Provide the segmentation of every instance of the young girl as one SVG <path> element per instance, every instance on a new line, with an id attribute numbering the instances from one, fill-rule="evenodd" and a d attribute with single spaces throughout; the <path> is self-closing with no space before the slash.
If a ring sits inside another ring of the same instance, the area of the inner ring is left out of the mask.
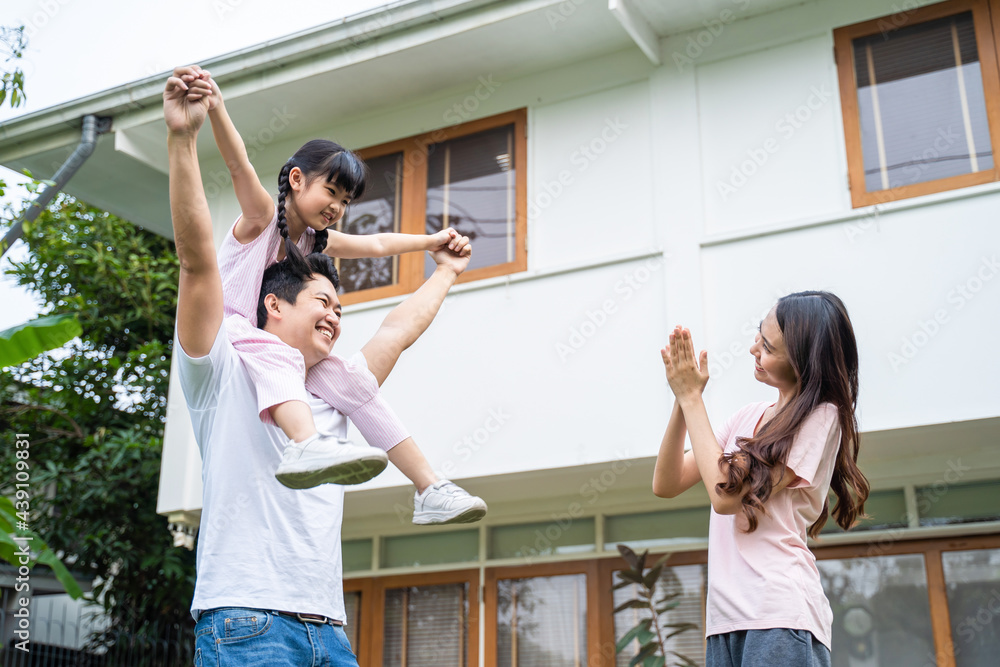
<path id="1" fill-rule="evenodd" d="M 704 480 L 711 500 L 706 626 L 707 666 L 772 665 L 830 665 L 832 610 L 822 588 L 819 573 L 806 539 L 817 536 L 828 518 L 827 496 L 831 487 L 837 496 L 834 519 L 847 530 L 862 513 L 870 487 L 857 465 L 859 438 L 855 413 L 858 388 L 858 351 L 851 323 L 841 299 L 827 292 L 800 292 L 781 298 L 762 322 L 751 353 L 755 359 L 755 379 L 778 390 L 777 401 L 751 404 L 736 412 L 714 434 L 701 396 L 709 378 L 706 351 L 696 358 L 690 332 L 677 326 L 661 354 L 669 384 L 676 399 L 654 469 L 653 491 L 659 497 L 673 497 Z M 689 433 L 693 449 L 684 452 L 685 432 Z"/>
<path id="2" fill-rule="evenodd" d="M 218 87 L 205 70 L 196 70 L 212 87 L 209 116 L 218 148 L 229 169 L 242 213 L 224 240 L 219 252 L 227 330 L 257 390 L 260 419 L 278 425 L 290 439 L 275 476 L 290 488 L 309 488 L 322 483 L 356 484 L 368 480 L 383 470 L 388 457 L 416 486 L 414 524 L 466 523 L 480 520 L 486 513 L 486 504 L 449 481 L 438 479 L 424 456 L 382 396 L 360 353 L 347 361 L 332 354 L 306 372 L 301 353 L 257 327 L 259 293 L 264 269 L 285 257 L 309 274 L 303 255 L 316 251 L 343 258 L 380 257 L 447 246 L 458 253 L 468 252 L 468 240 L 449 229 L 433 235 L 382 234 L 354 236 L 328 230 L 342 219 L 351 201 L 365 192 L 365 166 L 357 156 L 331 141 L 313 140 L 301 147 L 279 171 L 278 207 L 255 174 L 242 140 L 227 113 Z M 311 392 L 349 417 L 372 447 L 360 447 L 318 434 L 307 400 Z M 321 334 L 334 341 L 339 335 L 339 307 L 335 323 Z"/>

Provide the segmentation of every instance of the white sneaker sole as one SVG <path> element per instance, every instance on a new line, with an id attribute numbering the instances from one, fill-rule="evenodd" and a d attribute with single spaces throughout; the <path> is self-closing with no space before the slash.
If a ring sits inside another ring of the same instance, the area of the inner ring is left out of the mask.
<path id="1" fill-rule="evenodd" d="M 360 484 L 373 478 L 382 472 L 387 466 L 386 457 L 373 454 L 368 456 L 338 464 L 320 470 L 292 471 L 279 471 L 274 475 L 280 483 L 289 488 L 300 490 L 314 487 L 326 483 L 344 485 L 351 485 Z"/>
<path id="2" fill-rule="evenodd" d="M 456 515 L 442 512 L 427 512 L 415 513 L 413 518 L 412 523 L 416 525 L 440 525 L 462 523 L 473 523 L 479 521 L 486 515 L 487 511 L 486 507 L 475 507 L 466 510 Z"/>

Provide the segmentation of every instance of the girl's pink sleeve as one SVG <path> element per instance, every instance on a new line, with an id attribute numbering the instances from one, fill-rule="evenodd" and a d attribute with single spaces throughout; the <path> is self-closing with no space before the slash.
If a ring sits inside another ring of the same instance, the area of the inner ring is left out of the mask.
<path id="1" fill-rule="evenodd" d="M 219 269 L 222 281 L 225 316 L 237 314 L 247 319 L 255 327 L 257 322 L 256 312 L 264 270 L 276 260 L 280 236 L 277 232 L 277 210 L 275 215 L 265 229 L 253 240 L 245 244 L 240 243 L 235 237 L 234 232 L 236 223 L 228 230 L 219 250 L 218 257 Z"/>

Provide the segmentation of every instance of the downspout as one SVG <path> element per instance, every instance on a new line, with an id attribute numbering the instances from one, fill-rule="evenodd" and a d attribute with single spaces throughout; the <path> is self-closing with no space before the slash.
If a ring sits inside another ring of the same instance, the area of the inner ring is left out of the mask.
<path id="1" fill-rule="evenodd" d="M 109 131 L 111 127 L 111 118 L 88 115 L 83 118 L 82 136 L 79 144 L 53 177 L 53 183 L 45 187 L 37 196 L 35 200 L 11 228 L 0 242 L 0 257 L 6 254 L 10 247 L 22 236 L 24 223 L 33 221 L 52 200 L 94 151 L 98 136 Z"/>

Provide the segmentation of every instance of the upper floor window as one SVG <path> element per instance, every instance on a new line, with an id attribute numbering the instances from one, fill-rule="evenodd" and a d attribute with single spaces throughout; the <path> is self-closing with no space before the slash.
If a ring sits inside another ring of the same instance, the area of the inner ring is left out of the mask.
<path id="1" fill-rule="evenodd" d="M 371 172 L 366 196 L 354 203 L 337 228 L 352 235 L 391 232 L 429 234 L 450 226 L 471 238 L 474 253 L 469 267 L 460 280 L 464 282 L 526 270 L 526 113 L 523 109 L 360 150 Z M 344 294 L 341 302 L 348 304 L 412 292 L 434 271 L 434 261 L 419 252 L 396 257 L 337 260 Z"/>
<path id="2" fill-rule="evenodd" d="M 850 185 L 854 207 L 896 200 L 998 180 L 996 139 L 1000 129 L 1000 93 L 996 46 L 992 20 L 1000 20 L 1000 0 L 953 0 L 834 30 L 834 36 L 844 119 Z"/>

